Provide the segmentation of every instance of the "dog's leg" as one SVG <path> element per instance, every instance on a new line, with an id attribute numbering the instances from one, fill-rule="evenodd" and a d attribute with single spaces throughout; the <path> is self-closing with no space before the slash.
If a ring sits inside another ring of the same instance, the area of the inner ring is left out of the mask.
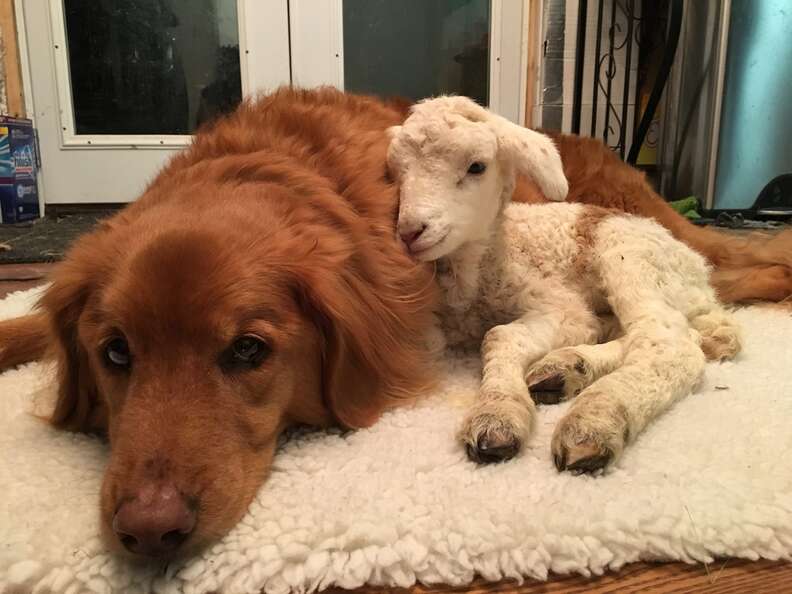
<path id="1" fill-rule="evenodd" d="M 49 344 L 49 328 L 47 319 L 43 313 L 35 313 L 22 317 L 0 321 L 0 371 L 25 363 L 42 358 L 45 354 Z"/>

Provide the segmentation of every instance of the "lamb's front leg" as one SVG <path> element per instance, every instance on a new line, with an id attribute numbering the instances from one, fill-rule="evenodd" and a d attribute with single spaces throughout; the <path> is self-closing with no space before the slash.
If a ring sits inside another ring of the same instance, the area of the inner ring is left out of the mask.
<path id="1" fill-rule="evenodd" d="M 673 403 L 693 390 L 703 371 L 705 358 L 698 344 L 683 331 L 674 334 L 660 325 L 629 332 L 623 340 L 626 353 L 623 366 L 596 381 L 578 395 L 569 410 L 556 426 L 551 445 L 556 468 L 577 473 L 598 471 L 620 455 L 625 445 L 636 438 L 652 420 L 669 408 Z"/>
<path id="2" fill-rule="evenodd" d="M 535 406 L 525 380 L 527 369 L 535 362 L 552 350 L 564 346 L 596 343 L 601 330 L 600 322 L 579 294 L 560 283 L 544 278 L 536 283 L 524 278 L 525 289 L 515 296 L 512 302 L 523 315 L 513 322 L 491 328 L 484 337 L 481 348 L 482 364 L 482 381 L 478 400 L 466 416 L 460 435 L 472 460 L 481 463 L 500 462 L 516 455 L 532 431 L 535 414 Z"/>
<path id="3" fill-rule="evenodd" d="M 553 349 L 576 340 L 582 340 L 591 335 L 591 327 L 569 327 L 561 328 L 562 316 L 556 311 L 528 315 L 508 324 L 497 326 L 488 331 L 482 343 L 482 381 L 478 400 L 468 413 L 463 423 L 460 436 L 466 447 L 469 458 L 477 463 L 488 463 L 504 461 L 516 455 L 532 431 L 535 414 L 535 405 L 530 395 L 525 379 L 525 372 L 531 364 Z"/>

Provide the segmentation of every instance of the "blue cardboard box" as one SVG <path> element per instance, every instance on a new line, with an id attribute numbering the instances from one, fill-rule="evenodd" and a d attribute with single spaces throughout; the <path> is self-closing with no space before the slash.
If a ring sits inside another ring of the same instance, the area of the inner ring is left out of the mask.
<path id="1" fill-rule="evenodd" d="M 0 223 L 14 223 L 39 217 L 39 200 L 37 184 L 37 151 L 35 133 L 31 120 L 0 115 Z"/>

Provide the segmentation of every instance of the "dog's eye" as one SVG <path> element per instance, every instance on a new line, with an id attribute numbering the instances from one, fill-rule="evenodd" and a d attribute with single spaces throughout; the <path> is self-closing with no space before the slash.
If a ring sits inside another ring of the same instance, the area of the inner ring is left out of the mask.
<path id="1" fill-rule="evenodd" d="M 473 162 L 469 167 L 467 173 L 473 175 L 480 175 L 484 173 L 486 169 L 486 165 L 481 162 Z"/>
<path id="2" fill-rule="evenodd" d="M 236 340 L 232 346 L 234 357 L 238 360 L 244 362 L 249 362 L 255 358 L 260 352 L 265 343 L 256 338 L 251 336 L 245 336 Z"/>
<path id="3" fill-rule="evenodd" d="M 254 367 L 260 364 L 270 353 L 270 347 L 266 342 L 256 336 L 246 335 L 238 338 L 232 343 L 226 354 L 223 358 L 224 367 L 230 368 L 243 366 L 246 367 Z"/>
<path id="4" fill-rule="evenodd" d="M 107 364 L 112 367 L 122 369 L 127 369 L 130 367 L 131 357 L 128 344 L 126 340 L 122 338 L 114 338 L 107 343 L 104 348 L 104 357 Z"/>

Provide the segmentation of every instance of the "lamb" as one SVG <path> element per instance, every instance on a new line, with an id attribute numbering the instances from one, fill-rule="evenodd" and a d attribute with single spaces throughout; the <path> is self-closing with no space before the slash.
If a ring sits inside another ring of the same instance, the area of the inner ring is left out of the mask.
<path id="1" fill-rule="evenodd" d="M 434 262 L 445 300 L 437 315 L 442 332 L 430 332 L 436 345 L 481 347 L 482 377 L 478 399 L 466 416 L 459 434 L 470 458 L 477 463 L 499 462 L 515 456 L 531 434 L 537 404 L 575 399 L 554 430 L 551 446 L 553 460 L 559 471 L 599 473 L 655 418 L 694 389 L 703 372 L 705 361 L 735 358 L 740 349 L 739 326 L 717 300 L 709 282 L 709 268 L 704 259 L 651 220 L 583 204 L 555 203 L 544 205 L 509 204 L 518 173 L 530 177 L 550 200 L 562 202 L 568 189 L 561 159 L 551 139 L 492 114 L 465 97 L 445 96 L 418 103 L 402 126 L 391 127 L 388 166 L 401 188 L 397 230 L 408 250 L 419 261 Z"/>

